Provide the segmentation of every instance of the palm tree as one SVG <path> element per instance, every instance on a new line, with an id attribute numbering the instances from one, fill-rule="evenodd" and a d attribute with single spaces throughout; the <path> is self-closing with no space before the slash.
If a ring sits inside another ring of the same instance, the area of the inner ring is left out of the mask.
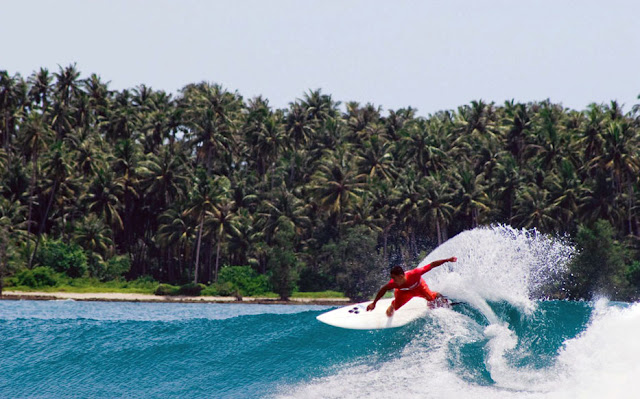
<path id="1" fill-rule="evenodd" d="M 336 227 L 341 223 L 343 214 L 353 205 L 361 200 L 363 192 L 364 184 L 361 177 L 357 174 L 353 159 L 347 151 L 339 149 L 334 153 L 328 153 L 325 159 L 314 174 L 310 183 L 311 196 L 314 202 L 332 218 L 334 227 Z"/>
<path id="2" fill-rule="evenodd" d="M 559 227 L 570 233 L 575 233 L 578 225 L 575 220 L 579 214 L 580 203 L 583 197 L 583 190 L 582 183 L 578 177 L 574 166 L 567 158 L 560 163 L 559 174 L 550 173 L 547 177 L 545 186 L 550 186 L 550 194 L 553 201 L 552 209 L 556 209 L 557 213 L 554 217 L 558 222 Z"/>
<path id="3" fill-rule="evenodd" d="M 333 152 L 346 141 L 346 131 L 345 124 L 342 118 L 328 118 L 317 128 L 314 135 L 311 140 L 313 145 L 309 147 L 306 153 L 308 158 L 306 165 L 312 170 L 310 174 L 314 173 L 317 167 L 328 152 Z"/>
<path id="4" fill-rule="evenodd" d="M 178 262 L 178 271 L 182 274 L 185 262 L 189 261 L 189 255 L 196 239 L 196 230 L 193 226 L 193 219 L 189 216 L 187 212 L 180 211 L 176 208 L 170 208 L 159 216 L 159 228 L 156 235 L 158 243 L 162 246 L 167 247 L 168 251 L 173 251 L 177 254 Z M 174 281 L 175 277 L 173 271 L 172 262 L 168 262 L 168 277 L 170 281 Z"/>
<path id="5" fill-rule="evenodd" d="M 296 161 L 301 156 L 300 147 L 306 145 L 315 132 L 315 124 L 309 119 L 308 114 L 299 102 L 290 103 L 290 110 L 285 113 L 285 133 L 290 140 L 291 144 L 290 167 L 290 172 L 289 180 L 290 184 L 294 182 Z"/>
<path id="6" fill-rule="evenodd" d="M 371 231 L 379 233 L 383 232 L 384 228 L 387 224 L 386 222 L 388 215 L 382 212 L 378 212 L 372 195 L 366 195 L 362 201 L 356 203 L 345 215 L 344 227 L 348 229 L 354 227 L 362 225 L 367 227 Z"/>
<path id="7" fill-rule="evenodd" d="M 399 159 L 403 159 L 412 160 L 412 163 L 417 166 L 423 176 L 428 176 L 430 172 L 436 172 L 442 169 L 446 164 L 448 157 L 443 139 L 444 131 L 444 123 L 436 117 L 429 119 L 419 118 L 412 121 L 406 128 L 406 132 L 401 141 L 400 146 L 402 149 Z"/>
<path id="8" fill-rule="evenodd" d="M 388 117 L 384 118 L 383 117 L 386 131 L 386 137 L 391 141 L 395 142 L 399 140 L 404 136 L 406 127 L 415 119 L 416 109 L 409 107 L 407 108 L 403 108 L 396 111 L 390 109 Z"/>
<path id="9" fill-rule="evenodd" d="M 91 213 L 86 216 L 78 223 L 78 227 L 74 231 L 74 242 L 78 243 L 82 248 L 88 251 L 99 254 L 104 259 L 114 251 L 111 229 L 94 213 Z"/>
<path id="10" fill-rule="evenodd" d="M 424 193 L 426 188 L 424 186 L 425 180 L 405 177 L 398 185 L 399 203 L 397 206 L 398 213 L 397 218 L 398 227 L 408 243 L 408 247 L 411 253 L 411 257 L 415 257 L 419 252 L 417 247 L 416 234 L 421 229 L 423 218 L 420 208 L 424 200 Z"/>
<path id="11" fill-rule="evenodd" d="M 230 146 L 230 142 L 227 136 L 215 133 L 218 122 L 214 112 L 209 109 L 201 109 L 198 114 L 192 113 L 190 121 L 190 127 L 192 138 L 191 144 L 197 148 L 197 158 L 198 162 L 206 167 L 209 174 L 212 171 L 215 154 L 219 153 Z"/>
<path id="12" fill-rule="evenodd" d="M 128 90 L 124 90 L 115 96 L 114 102 L 112 102 L 104 123 L 105 135 L 108 141 L 114 144 L 121 140 L 132 139 L 136 139 L 139 133 L 136 129 L 139 123 L 138 116 L 135 112 L 131 104 L 131 94 Z"/>
<path id="13" fill-rule="evenodd" d="M 0 170 L 3 171 L 1 174 L 0 172 L 0 178 L 4 178 L 4 172 L 6 170 L 7 166 L 8 156 L 7 158 L 7 153 L 4 149 L 0 148 Z"/>
<path id="14" fill-rule="evenodd" d="M 621 107 L 616 100 L 612 100 L 609 105 L 609 106 L 605 108 L 607 113 L 608 119 L 612 121 L 617 121 L 623 119 L 624 115 Z"/>
<path id="15" fill-rule="evenodd" d="M 8 231 L 7 222 L 0 217 L 0 297 L 2 297 L 3 290 L 4 284 L 4 279 L 6 272 L 8 268 L 8 254 L 7 256 L 8 239 L 7 238 L 9 234 Z"/>
<path id="16" fill-rule="evenodd" d="M 196 85 L 188 85 L 182 91 L 183 96 L 179 101 L 179 106 L 184 112 L 184 124 L 187 130 L 187 135 L 192 145 L 197 147 L 197 160 L 200 165 L 204 164 L 208 173 L 211 174 L 214 166 L 214 161 L 219 161 L 216 166 L 218 172 L 226 172 L 232 162 L 232 155 L 234 147 L 233 136 L 237 128 L 240 108 L 242 104 L 241 98 L 236 94 L 229 93 L 220 86 L 203 83 Z"/>
<path id="17" fill-rule="evenodd" d="M 29 203 L 29 194 L 31 193 L 32 181 L 28 176 L 29 172 L 27 167 L 25 167 L 21 155 L 16 152 L 6 154 L 3 149 L 0 154 L 5 154 L 3 172 L 0 172 L 0 194 L 11 201 L 20 201 L 20 203 Z M 29 226 L 31 225 L 30 220 L 25 219 L 25 223 Z"/>
<path id="18" fill-rule="evenodd" d="M 236 218 L 236 227 L 237 233 L 230 235 L 227 244 L 229 261 L 231 265 L 251 265 L 257 268 L 261 266 L 257 249 L 255 245 L 263 241 L 264 234 L 257 225 L 256 220 L 251 212 L 245 208 L 239 208 L 234 211 Z"/>
<path id="19" fill-rule="evenodd" d="M 72 101 L 82 95 L 80 87 L 81 81 L 79 80 L 80 72 L 76 70 L 75 63 L 64 68 L 59 67 L 59 72 L 54 73 L 55 82 L 53 86 L 55 98 L 51 114 L 51 127 L 56 133 L 57 140 L 61 140 L 72 130 L 76 123 L 73 117 L 73 106 Z"/>
<path id="20" fill-rule="evenodd" d="M 66 186 L 66 182 L 69 178 L 73 166 L 68 156 L 69 153 L 62 142 L 56 142 L 47 154 L 43 166 L 50 183 L 50 186 L 43 191 L 43 195 L 48 193 L 49 197 L 43 219 L 41 220 L 34 250 L 29 261 L 29 267 L 30 269 L 38 249 L 39 242 L 48 221 L 50 211 L 55 198 L 61 186 L 64 191 L 70 190 L 73 195 L 73 191 Z"/>
<path id="21" fill-rule="evenodd" d="M 368 103 L 362 108 L 358 102 L 350 102 L 346 104 L 347 110 L 347 125 L 352 134 L 354 140 L 361 139 L 366 139 L 375 131 L 380 130 L 380 132 L 384 132 L 383 126 L 380 122 L 381 118 L 380 114 L 381 110 L 381 107 L 377 107 L 370 103 Z"/>
<path id="22" fill-rule="evenodd" d="M 109 82 L 102 82 L 100 77 L 95 74 L 91 74 L 91 76 L 83 81 L 84 91 L 88 97 L 90 106 L 93 113 L 93 119 L 102 123 L 107 120 L 108 111 L 113 93 L 108 88 Z"/>
<path id="23" fill-rule="evenodd" d="M 358 171 L 364 179 L 370 179 L 376 177 L 381 179 L 390 181 L 394 179 L 396 175 L 394 160 L 391 150 L 391 144 L 385 140 L 376 135 L 363 142 L 356 150 Z"/>
<path id="24" fill-rule="evenodd" d="M 90 98 L 85 92 L 80 92 L 80 94 L 75 98 L 71 112 L 71 117 L 73 121 L 73 125 L 70 130 L 66 135 L 64 139 L 75 132 L 94 131 L 96 123 L 94 109 L 93 111 Z"/>
<path id="25" fill-rule="evenodd" d="M 29 227 L 29 231 L 31 231 L 32 215 L 34 192 L 38 175 L 39 166 L 38 163 L 40 153 L 46 150 L 52 138 L 53 133 L 45 122 L 42 114 L 34 113 L 29 113 L 25 122 L 20 131 L 19 139 L 22 152 L 30 158 L 32 163 L 31 178 L 28 201 L 28 210 L 27 223 Z M 29 254 L 29 260 L 33 257 Z M 30 250 L 28 243 L 28 253 Z"/>
<path id="26" fill-rule="evenodd" d="M 73 96 L 78 94 L 80 90 L 80 72 L 76 70 L 76 65 L 72 64 L 64 68 L 59 67 L 59 72 L 53 74 L 55 78 L 54 88 L 57 99 L 61 101 L 65 106 L 69 106 L 70 103 Z"/>
<path id="27" fill-rule="evenodd" d="M 593 158 L 592 162 L 599 164 L 604 170 L 609 172 L 613 188 L 617 194 L 622 195 L 626 190 L 627 226 L 627 232 L 631 234 L 633 231 L 632 221 L 633 217 L 634 191 L 633 187 L 637 179 L 638 172 L 640 171 L 640 161 L 638 158 L 638 150 L 640 143 L 637 133 L 628 123 L 624 122 L 612 121 L 603 133 L 604 145 L 604 150 L 601 156 Z"/>
<path id="28" fill-rule="evenodd" d="M 205 234 L 204 225 L 208 215 L 215 215 L 218 211 L 217 207 L 225 196 L 227 196 L 230 188 L 230 181 L 225 177 L 217 176 L 213 179 L 207 178 L 203 170 L 199 169 L 196 173 L 196 186 L 190 196 L 189 207 L 185 210 L 185 214 L 196 220 L 198 224 L 197 232 L 196 255 L 194 270 L 194 283 L 198 283 L 200 254 L 202 239 Z"/>
<path id="29" fill-rule="evenodd" d="M 512 155 L 519 165 L 522 165 L 524 160 L 526 151 L 529 144 L 529 138 L 531 134 L 532 124 L 530 109 L 524 104 L 519 103 L 515 105 L 513 101 L 505 102 L 504 115 L 501 124 L 506 141 L 506 148 Z"/>
<path id="30" fill-rule="evenodd" d="M 537 165 L 537 169 L 546 171 L 556 168 L 561 159 L 565 158 L 566 151 L 569 147 L 568 137 L 563 130 L 560 121 L 563 116 L 562 108 L 544 101 L 537 116 L 534 127 L 536 136 L 535 140 L 535 144 L 530 145 L 529 149 L 534 157 Z"/>
<path id="31" fill-rule="evenodd" d="M 274 115 L 270 110 L 267 102 L 260 97 L 250 101 L 249 111 L 244 131 L 244 135 L 247 146 L 249 150 L 248 159 L 256 162 L 256 169 L 260 177 L 264 176 L 277 160 L 279 156 L 288 145 L 286 138 L 284 125 L 282 123 L 283 116 L 279 112 Z"/>
<path id="32" fill-rule="evenodd" d="M 8 149 L 14 136 L 19 117 L 23 107 L 26 102 L 26 96 L 27 86 L 19 74 L 11 76 L 4 70 L 0 70 L 0 139 L 2 142 L 2 147 L 6 150 Z"/>
<path id="33" fill-rule="evenodd" d="M 174 201 L 185 197 L 187 192 L 189 181 L 187 174 L 188 172 L 184 155 L 180 153 L 176 154 L 172 154 L 170 149 L 165 146 L 160 150 L 160 154 L 157 156 L 150 154 L 148 158 L 141 163 L 144 168 L 140 170 L 143 185 L 146 198 L 150 198 L 153 202 L 157 204 L 159 209 L 163 209 Z"/>
<path id="34" fill-rule="evenodd" d="M 438 246 L 448 239 L 447 229 L 453 218 L 455 208 L 453 205 L 453 194 L 448 184 L 442 174 L 435 174 L 426 178 L 425 186 L 426 190 L 422 195 L 424 196 L 420 206 L 420 212 L 428 222 L 435 226 Z"/>
<path id="35" fill-rule="evenodd" d="M 477 155 L 475 149 L 482 148 L 487 148 L 492 153 L 496 151 L 499 141 L 498 130 L 495 125 L 496 114 L 493 103 L 487 104 L 481 101 L 472 101 L 471 106 L 465 106 L 459 107 L 454 124 L 455 139 L 452 143 L 451 151 L 453 156 L 467 161 L 472 163 L 473 169 L 476 173 L 480 172 L 479 168 L 484 162 L 476 163 Z"/>
<path id="36" fill-rule="evenodd" d="M 398 223 L 400 217 L 401 195 L 399 187 L 395 182 L 388 182 L 377 179 L 370 182 L 364 194 L 364 199 L 365 205 L 370 201 L 375 216 L 372 217 L 380 220 L 380 225 L 382 238 L 383 258 L 386 263 L 388 263 L 389 257 L 389 238 L 393 238 L 392 234 Z M 363 206 L 356 204 L 355 211 Z"/>
<path id="37" fill-rule="evenodd" d="M 489 210 L 488 204 L 489 200 L 484 184 L 484 180 L 482 175 L 476 176 L 471 170 L 463 169 L 455 173 L 458 187 L 456 191 L 456 204 L 457 202 L 456 212 L 462 215 L 467 221 L 467 227 L 474 228 L 479 225 L 480 221 L 481 212 L 485 212 Z"/>
<path id="38" fill-rule="evenodd" d="M 332 100 L 331 95 L 322 94 L 321 89 L 311 90 L 304 94 L 303 98 L 300 102 L 301 106 L 305 109 L 309 119 L 321 124 L 327 119 L 336 117 L 338 114 L 338 107 L 340 103 Z"/>
<path id="39" fill-rule="evenodd" d="M 145 153 L 157 153 L 167 139 L 171 143 L 175 140 L 173 135 L 176 128 L 174 119 L 175 109 L 175 105 L 171 98 L 171 94 L 167 95 L 164 91 L 152 92 L 144 105 L 144 111 L 141 122 L 142 138 Z M 171 150 L 174 145 L 170 145 Z"/>
<path id="40" fill-rule="evenodd" d="M 586 120 L 583 128 L 578 133 L 578 137 L 576 145 L 584 160 L 583 163 L 588 168 L 594 167 L 593 159 L 601 156 L 604 148 L 604 140 L 602 136 L 604 121 L 604 113 L 599 106 L 595 104 L 591 104 L 585 113 Z M 592 178 L 595 173 L 592 169 L 586 171 Z"/>
<path id="41" fill-rule="evenodd" d="M 118 140 L 114 149 L 114 158 L 112 162 L 112 170 L 116 173 L 116 178 L 124 189 L 122 202 L 124 207 L 124 218 L 123 223 L 126 239 L 125 247 L 127 247 L 131 244 L 134 231 L 134 226 L 132 225 L 134 212 L 141 194 L 141 182 L 143 178 L 149 172 L 146 168 L 145 160 L 139 144 L 129 139 Z"/>
<path id="42" fill-rule="evenodd" d="M 494 194 L 498 206 L 495 208 L 498 218 L 508 223 L 512 221 L 516 194 L 524 178 L 521 172 L 516 159 L 509 150 L 497 154 L 497 161 L 491 177 L 489 181 L 489 191 Z"/>
<path id="43" fill-rule="evenodd" d="M 236 236 L 240 235 L 237 218 L 234 212 L 235 204 L 231 199 L 222 196 L 219 200 L 216 206 L 206 212 L 203 228 L 212 237 L 216 244 L 216 250 L 215 267 L 214 282 L 218 282 L 218 275 L 220 260 L 221 245 L 226 241 L 229 236 Z"/>
<path id="44" fill-rule="evenodd" d="M 558 226 L 558 222 L 554 217 L 555 211 L 553 202 L 551 201 L 548 191 L 540 188 L 536 185 L 528 185 L 519 192 L 516 198 L 516 212 L 514 216 L 514 220 L 517 226 L 529 229 L 536 228 L 545 232 L 555 231 Z"/>
<path id="45" fill-rule="evenodd" d="M 105 152 L 100 150 L 100 145 L 99 138 L 90 137 L 84 138 L 77 136 L 72 132 L 71 136 L 67 136 L 67 139 L 73 138 L 75 141 L 73 145 L 75 154 L 75 162 L 80 173 L 85 177 L 95 176 L 98 172 L 98 170 L 106 168 L 106 161 L 104 158 Z"/>
<path id="46" fill-rule="evenodd" d="M 108 169 L 100 169 L 91 183 L 88 190 L 83 199 L 90 211 L 95 213 L 101 217 L 113 230 L 120 231 L 123 229 L 123 223 L 120 215 L 121 211 L 121 199 L 124 188 L 121 181 L 115 178 L 113 172 Z"/>
<path id="47" fill-rule="evenodd" d="M 311 226 L 311 220 L 309 216 L 309 208 L 307 204 L 284 186 L 284 184 L 268 193 L 266 198 L 262 200 L 257 213 L 257 223 L 261 230 L 267 243 L 271 244 L 273 238 L 277 232 L 280 219 L 285 218 L 293 227 L 293 231 L 300 237 L 304 237 L 306 232 Z"/>
<path id="48" fill-rule="evenodd" d="M 27 228 L 24 217 L 24 207 L 17 201 L 12 201 L 0 195 L 0 295 L 1 297 L 4 283 L 4 278 L 8 271 L 9 259 L 12 247 L 25 240 L 29 240 Z"/>
<path id="49" fill-rule="evenodd" d="M 296 148 L 302 145 L 306 145 L 315 130 L 315 125 L 310 118 L 309 114 L 300 102 L 296 102 L 294 103 L 290 103 L 290 109 L 285 115 L 285 130 Z"/>
<path id="50" fill-rule="evenodd" d="M 633 181 L 633 177 L 637 175 L 640 164 L 637 157 L 637 149 L 639 144 L 636 132 L 627 123 L 611 122 L 603 132 L 604 150 L 602 155 L 594 158 L 592 162 L 599 164 L 605 170 L 609 172 L 615 189 L 618 193 L 622 192 L 627 182 Z"/>
<path id="51" fill-rule="evenodd" d="M 30 85 L 29 92 L 28 92 L 30 99 L 33 104 L 38 105 L 43 112 L 47 112 L 49 105 L 49 100 L 52 93 L 52 88 L 51 86 L 52 78 L 49 74 L 49 71 L 45 68 L 41 68 L 37 73 L 32 74 L 28 81 Z"/>

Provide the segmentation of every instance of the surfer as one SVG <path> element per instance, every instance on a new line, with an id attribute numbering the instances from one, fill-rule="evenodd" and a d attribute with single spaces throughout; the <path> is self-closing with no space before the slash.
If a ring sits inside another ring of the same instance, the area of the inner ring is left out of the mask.
<path id="1" fill-rule="evenodd" d="M 367 311 L 371 311 L 375 308 L 377 301 L 383 297 L 387 291 L 394 289 L 394 300 L 386 312 L 387 316 L 391 317 L 395 311 L 405 304 L 411 299 L 416 296 L 425 298 L 430 303 L 442 297 L 441 293 L 431 291 L 422 276 L 425 273 L 436 267 L 448 262 L 457 262 L 456 257 L 433 261 L 425 266 L 416 268 L 405 273 L 402 267 L 398 265 L 393 267 L 390 272 L 391 281 L 381 287 L 373 302 L 367 306 Z"/>

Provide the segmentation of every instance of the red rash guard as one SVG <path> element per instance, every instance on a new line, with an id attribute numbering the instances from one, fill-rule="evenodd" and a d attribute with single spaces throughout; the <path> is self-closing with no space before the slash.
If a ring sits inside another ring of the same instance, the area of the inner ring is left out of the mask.
<path id="1" fill-rule="evenodd" d="M 394 289 L 395 299 L 392 304 L 395 310 L 398 309 L 414 297 L 419 296 L 431 301 L 435 300 L 437 293 L 430 290 L 424 279 L 422 279 L 422 275 L 432 269 L 432 265 L 428 263 L 428 265 L 405 272 L 406 282 L 401 285 L 398 284 L 392 279 L 384 286 L 387 290 Z"/>

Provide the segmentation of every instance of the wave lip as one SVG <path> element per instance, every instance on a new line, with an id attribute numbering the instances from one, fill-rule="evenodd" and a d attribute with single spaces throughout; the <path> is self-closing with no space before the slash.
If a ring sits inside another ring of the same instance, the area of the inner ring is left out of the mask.
<path id="1" fill-rule="evenodd" d="M 506 225 L 497 225 L 489 227 L 482 227 L 463 232 L 444 243 L 423 259 L 420 265 L 424 265 L 434 260 L 456 255 L 458 263 L 448 263 L 426 274 L 425 279 L 437 290 L 453 298 L 472 303 L 475 306 L 481 307 L 483 301 L 501 302 L 505 301 L 517 307 L 526 313 L 531 313 L 535 307 L 534 299 L 539 299 L 546 285 L 561 280 L 566 273 L 568 263 L 575 253 L 574 248 L 564 240 L 540 234 L 535 230 L 518 230 Z"/>

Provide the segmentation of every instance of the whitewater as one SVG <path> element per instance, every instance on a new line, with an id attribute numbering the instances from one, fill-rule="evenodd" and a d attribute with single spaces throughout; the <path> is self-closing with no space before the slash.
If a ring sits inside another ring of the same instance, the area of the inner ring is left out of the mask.
<path id="1" fill-rule="evenodd" d="M 545 287 L 560 285 L 567 272 L 567 265 L 575 251 L 565 240 L 502 225 L 462 232 L 434 250 L 420 264 L 455 255 L 459 262 L 442 266 L 424 275 L 431 288 L 461 303 L 452 309 L 436 309 L 423 318 L 400 329 L 370 331 L 344 330 L 319 323 L 314 318 L 331 307 L 293 305 L 107 303 L 63 301 L 0 301 L 0 397 L 22 398 L 111 397 L 152 398 L 158 397 L 265 398 L 377 398 L 398 395 L 404 398 L 637 398 L 633 380 L 640 378 L 640 304 L 609 302 L 605 297 L 589 302 L 561 301 L 544 298 Z"/>

